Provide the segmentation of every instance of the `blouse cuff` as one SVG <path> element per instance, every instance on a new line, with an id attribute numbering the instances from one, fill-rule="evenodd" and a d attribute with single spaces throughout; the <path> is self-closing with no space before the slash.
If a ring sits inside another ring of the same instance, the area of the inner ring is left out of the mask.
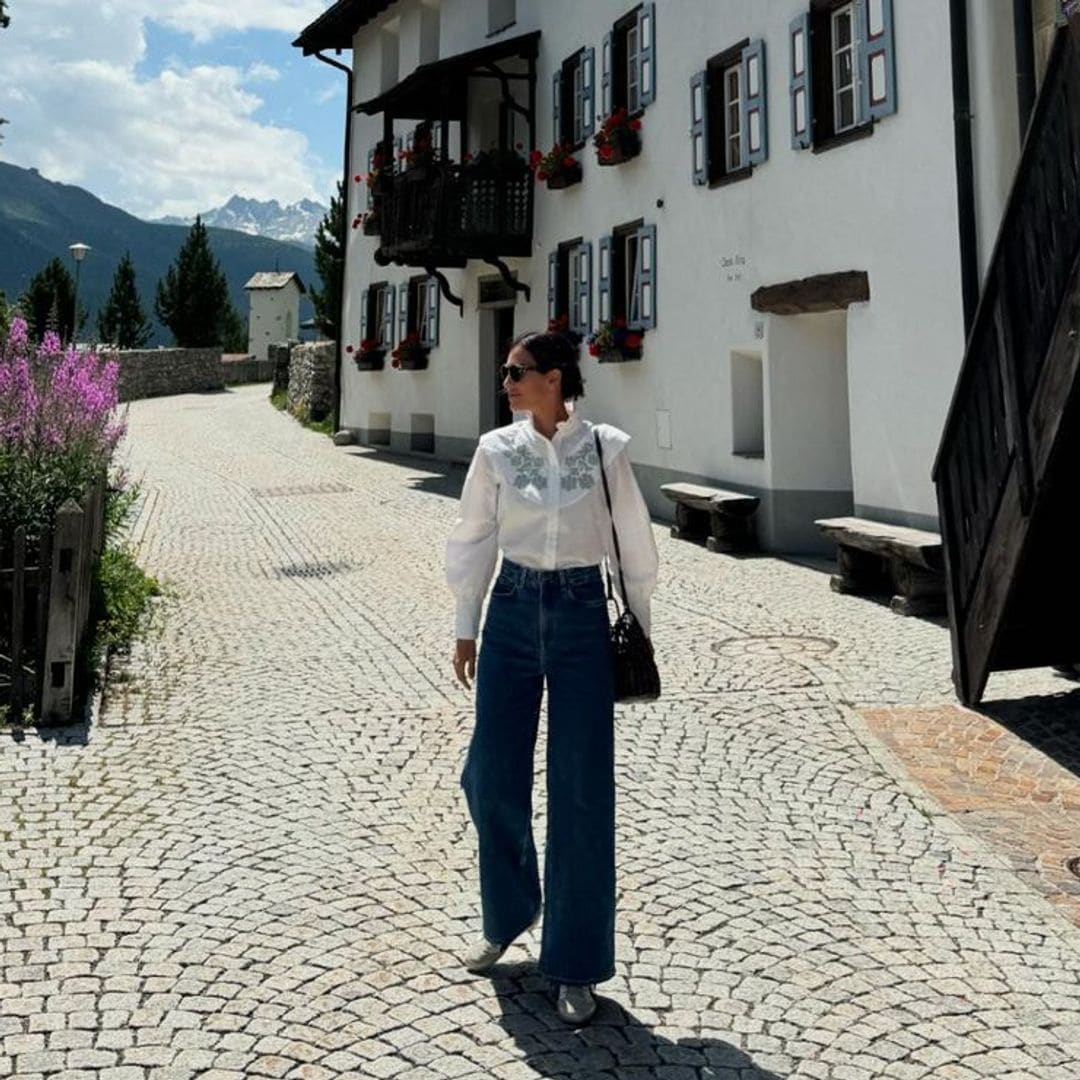
<path id="1" fill-rule="evenodd" d="M 476 640 L 478 636 L 483 596 L 470 597 L 459 597 L 456 602 L 455 615 L 455 635 L 457 640 Z"/>

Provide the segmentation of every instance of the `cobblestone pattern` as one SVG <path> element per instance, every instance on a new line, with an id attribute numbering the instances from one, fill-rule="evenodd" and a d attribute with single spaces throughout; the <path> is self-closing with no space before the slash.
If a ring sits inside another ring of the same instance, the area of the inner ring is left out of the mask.
<path id="1" fill-rule="evenodd" d="M 220 349 L 157 349 L 153 350 L 125 350 L 116 354 L 120 364 L 120 400 L 125 402 L 146 398 L 220 389 L 224 386 Z"/>
<path id="2" fill-rule="evenodd" d="M 335 394 L 335 376 L 336 344 L 332 342 L 317 342 L 297 345 L 291 349 L 288 390 L 288 408 L 295 413 L 304 415 L 318 421 L 332 412 Z"/>
<path id="3" fill-rule="evenodd" d="M 653 622 L 667 688 L 660 702 L 618 709 L 619 883 L 616 978 L 604 984 L 597 1020 L 579 1033 L 561 1027 L 534 962 L 538 930 L 509 952 L 490 979 L 466 975 L 457 959 L 479 927 L 474 838 L 457 783 L 471 725 L 471 695 L 451 682 L 452 605 L 442 582 L 442 548 L 464 471 L 332 443 L 271 409 L 257 386 L 226 395 L 140 403 L 130 409 L 130 468 L 146 491 L 134 532 L 143 562 L 176 590 L 158 634 L 135 651 L 94 726 L 6 739 L 0 761 L 0 1075 L 125 1080 L 369 1077 L 624 1080 L 918 1080 L 1075 1080 L 1080 1062 L 1080 933 L 991 850 L 919 791 L 850 704 L 949 700 L 949 645 L 943 628 L 830 592 L 826 575 L 811 567 L 772 559 L 717 556 L 656 531 L 663 563 Z M 1056 688 L 1043 673 L 994 677 L 1002 697 Z M 539 783 L 535 810 L 541 851 L 545 800 Z"/>
<path id="4" fill-rule="evenodd" d="M 955 706 L 914 709 L 867 710 L 864 715 L 870 727 L 893 751 L 914 778 L 949 812 L 963 814 L 967 827 L 986 837 L 995 848 L 1004 852 L 1018 874 L 1025 875 L 1071 919 L 1080 925 L 1080 876 L 1069 867 L 1074 859 L 1080 864 L 1080 730 L 1076 725 L 1075 694 L 1024 702 L 1023 712 L 1002 702 L 990 707 L 1004 722 Z"/>

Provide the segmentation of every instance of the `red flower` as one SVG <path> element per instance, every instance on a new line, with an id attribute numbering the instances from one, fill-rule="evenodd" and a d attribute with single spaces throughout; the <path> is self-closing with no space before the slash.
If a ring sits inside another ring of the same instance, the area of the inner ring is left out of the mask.
<path id="1" fill-rule="evenodd" d="M 548 178 L 548 174 L 542 170 L 537 172 L 537 178 L 541 181 L 546 181 Z"/>
<path id="2" fill-rule="evenodd" d="M 590 356 L 597 357 L 600 355 L 600 349 L 598 345 L 592 342 L 588 347 L 588 351 Z"/>
<path id="3" fill-rule="evenodd" d="M 640 119 L 636 118 L 630 121 L 629 126 L 631 130 L 637 131 L 641 130 L 642 125 Z"/>
<path id="4" fill-rule="evenodd" d="M 400 360 L 398 356 L 394 356 L 391 361 L 391 366 L 394 368 L 400 368 Z"/>
<path id="5" fill-rule="evenodd" d="M 599 148 L 599 156 L 604 160 L 611 160 L 615 155 L 615 149 L 610 145 L 606 143 Z"/>
<path id="6" fill-rule="evenodd" d="M 640 347 L 642 343 L 642 339 L 640 335 L 635 333 L 627 333 L 624 344 L 628 349 L 636 349 Z"/>
<path id="7" fill-rule="evenodd" d="M 361 174 L 357 174 L 354 178 L 354 181 L 358 183 L 362 181 L 363 178 Z"/>
<path id="8" fill-rule="evenodd" d="M 567 156 L 562 162 L 563 167 L 569 169 L 574 167 L 577 163 L 575 159 L 571 156 Z"/>
<path id="9" fill-rule="evenodd" d="M 354 346 L 349 344 L 346 348 L 346 352 L 350 354 L 354 351 Z"/>

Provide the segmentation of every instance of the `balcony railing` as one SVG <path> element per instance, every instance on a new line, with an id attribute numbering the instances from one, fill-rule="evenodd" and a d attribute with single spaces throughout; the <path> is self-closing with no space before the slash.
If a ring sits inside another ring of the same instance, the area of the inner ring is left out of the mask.
<path id="1" fill-rule="evenodd" d="M 460 266 L 470 258 L 528 257 L 531 252 L 533 215 L 533 181 L 525 163 L 511 160 L 502 165 L 487 162 L 460 164 L 443 162 L 412 167 L 387 177 L 376 194 L 382 260 L 427 267 Z"/>

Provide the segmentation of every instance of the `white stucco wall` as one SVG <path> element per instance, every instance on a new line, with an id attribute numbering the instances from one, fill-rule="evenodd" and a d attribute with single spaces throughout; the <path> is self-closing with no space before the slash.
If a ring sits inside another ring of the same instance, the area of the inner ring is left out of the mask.
<path id="1" fill-rule="evenodd" d="M 776 403 L 811 396 L 809 414 L 826 416 L 838 400 L 834 372 L 791 369 L 786 384 L 767 374 L 768 444 L 763 460 L 732 454 L 731 351 L 763 352 L 767 371 L 769 349 L 799 332 L 799 321 L 754 313 L 749 298 L 757 287 L 834 271 L 865 270 L 872 298 L 836 318 L 844 326 L 850 437 L 850 471 L 855 505 L 898 519 L 927 524 L 937 516 L 930 470 L 963 351 L 948 6 L 936 0 L 894 2 L 899 109 L 876 125 L 872 136 L 819 153 L 790 149 L 788 25 L 803 5 L 764 5 L 755 0 L 660 0 L 657 4 L 657 98 L 643 115 L 643 154 L 617 168 L 599 168 L 590 145 L 579 152 L 585 182 L 557 193 L 537 187 L 533 260 L 507 261 L 532 288 L 531 302 L 518 297 L 516 330 L 545 326 L 547 254 L 561 241 L 580 236 L 594 243 L 615 225 L 640 219 L 657 225 L 657 327 L 646 334 L 644 362 L 601 366 L 582 353 L 588 395 L 581 409 L 629 430 L 636 464 L 760 490 L 834 491 L 844 463 L 833 463 L 832 479 L 804 468 L 800 426 Z M 371 412 L 391 412 L 394 431 L 407 431 L 411 413 L 434 414 L 436 432 L 464 448 L 480 433 L 478 277 L 493 274 L 492 267 L 472 262 L 465 271 L 447 271 L 453 290 L 465 300 L 465 316 L 443 303 L 440 344 L 426 372 L 343 373 L 343 423 L 365 429 Z M 690 180 L 689 80 L 712 56 L 747 37 L 766 40 L 769 158 L 748 180 L 713 189 L 694 187 Z M 1011 54 L 1011 38 L 986 11 L 1010 5 L 978 5 L 971 11 L 973 84 L 980 123 L 977 156 L 981 249 L 995 230 L 1016 138 L 1014 83 L 993 68 Z M 518 21 L 503 37 L 542 29 L 537 83 L 537 146 L 552 145 L 551 76 L 563 59 L 584 45 L 599 46 L 606 29 L 632 6 L 627 0 L 518 0 Z M 443 0 L 438 31 L 444 57 L 487 44 L 487 0 Z M 412 271 L 372 266 L 377 240 L 354 231 L 349 244 L 349 273 L 344 326 L 359 341 L 359 294 L 370 280 L 403 281 Z M 375 21 L 356 37 L 357 101 L 380 92 L 380 45 Z M 400 79 L 414 67 L 420 50 L 420 0 L 400 0 L 389 10 L 400 33 Z M 355 119 L 353 173 L 365 172 L 367 149 L 382 135 L 382 117 Z M 671 447 L 660 446 L 658 412 L 670 414 Z"/>
<path id="2" fill-rule="evenodd" d="M 248 351 L 262 361 L 268 359 L 267 346 L 272 343 L 279 342 L 299 336 L 299 310 L 300 292 L 295 283 L 291 282 L 279 289 L 249 289 L 249 324 Z"/>

